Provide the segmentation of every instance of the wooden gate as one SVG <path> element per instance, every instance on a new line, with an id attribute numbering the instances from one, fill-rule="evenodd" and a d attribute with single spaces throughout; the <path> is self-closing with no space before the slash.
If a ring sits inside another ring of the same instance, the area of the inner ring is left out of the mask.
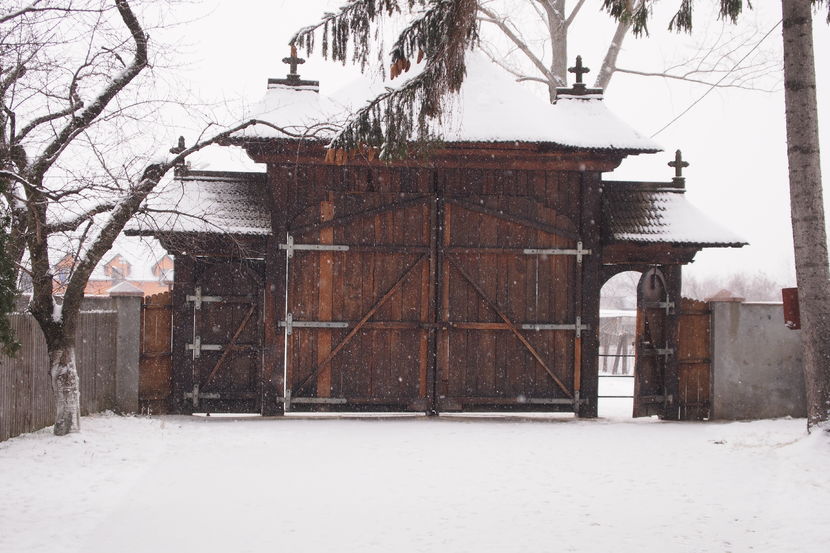
<path id="1" fill-rule="evenodd" d="M 572 410 L 578 400 L 579 385 L 581 320 L 579 290 L 583 257 L 591 252 L 584 251 L 572 222 L 531 199 L 505 196 L 467 196 L 450 198 L 443 203 L 439 253 L 440 277 L 440 312 L 437 348 L 439 410 L 535 410 Z"/>
<path id="2" fill-rule="evenodd" d="M 193 411 L 219 412 L 260 412 L 262 377 L 262 313 L 264 264 L 261 260 L 239 259 L 198 259 L 194 262 L 192 287 L 185 296 L 186 308 L 192 315 L 192 337 L 182 350 L 179 360 L 185 367 L 175 373 L 182 381 L 174 384 L 174 389 L 184 390 L 183 395 Z"/>
<path id="3" fill-rule="evenodd" d="M 429 332 L 434 306 L 433 263 L 430 254 L 435 207 L 433 197 L 413 194 L 333 194 L 328 201 L 321 202 L 306 218 L 320 221 L 293 229 L 282 246 L 288 263 L 287 316 L 279 324 L 284 328 L 286 343 L 286 410 L 325 409 L 330 405 L 342 410 L 383 409 L 426 410 L 429 396 Z"/>
<path id="4" fill-rule="evenodd" d="M 643 274 L 638 287 L 637 327 L 633 416 L 638 417 L 654 415 L 679 420 L 701 420 L 709 417 L 710 403 L 710 311 L 707 303 L 684 298 L 676 302 L 667 292 L 668 288 L 663 273 L 657 268 L 652 268 Z M 676 373 L 669 370 L 671 362 L 676 366 Z M 672 328 L 676 328 L 676 336 L 672 335 Z"/>
<path id="5" fill-rule="evenodd" d="M 139 373 L 139 401 L 141 412 L 165 413 L 171 408 L 172 374 L 172 295 L 170 291 L 146 297 L 142 301 Z"/>
<path id="6" fill-rule="evenodd" d="M 678 415 L 681 420 L 701 420 L 710 418 L 710 374 L 711 368 L 710 347 L 711 312 L 708 303 L 684 298 L 681 300 L 678 327 L 678 398 L 677 403 Z"/>
<path id="7" fill-rule="evenodd" d="M 295 218 L 308 223 L 292 228 L 281 247 L 288 265 L 287 314 L 280 323 L 286 339 L 286 387 L 283 401 L 287 410 L 529 410 L 573 410 L 578 406 L 581 335 L 580 291 L 582 260 L 590 252 L 582 248 L 574 223 L 532 199 L 511 196 L 445 197 L 441 194 L 369 194 L 330 192 L 328 198 Z"/>

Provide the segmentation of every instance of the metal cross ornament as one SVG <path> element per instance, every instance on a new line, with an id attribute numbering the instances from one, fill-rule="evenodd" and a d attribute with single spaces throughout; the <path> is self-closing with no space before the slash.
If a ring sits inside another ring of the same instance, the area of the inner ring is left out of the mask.
<path id="1" fill-rule="evenodd" d="M 297 57 L 297 50 L 295 46 L 291 46 L 290 57 L 283 58 L 283 63 L 289 64 L 290 68 L 290 72 L 288 75 L 288 79 L 298 79 L 299 75 L 297 72 L 298 65 L 305 64 L 305 59 Z"/>
<path id="2" fill-rule="evenodd" d="M 568 72 L 576 74 L 576 81 L 575 85 L 584 85 L 582 77 L 585 73 L 591 72 L 589 68 L 583 66 L 582 60 L 581 56 L 576 56 L 576 64 L 574 67 L 568 68 Z"/>
<path id="3" fill-rule="evenodd" d="M 684 180 L 682 173 L 683 168 L 687 168 L 690 164 L 682 159 L 681 150 L 677 149 L 676 152 L 674 161 L 668 162 L 668 166 L 675 169 L 675 175 L 674 180 Z"/>

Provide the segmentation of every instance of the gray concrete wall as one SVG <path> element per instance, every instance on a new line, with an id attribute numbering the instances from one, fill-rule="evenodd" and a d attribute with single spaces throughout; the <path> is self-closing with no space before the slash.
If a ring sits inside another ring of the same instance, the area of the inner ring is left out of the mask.
<path id="1" fill-rule="evenodd" d="M 784 324 L 782 304 L 771 304 L 728 302 L 711 302 L 712 314 L 712 418 L 733 420 L 771 418 L 787 416 L 806 417 L 806 406 L 801 353 L 800 332 L 787 329 Z"/>

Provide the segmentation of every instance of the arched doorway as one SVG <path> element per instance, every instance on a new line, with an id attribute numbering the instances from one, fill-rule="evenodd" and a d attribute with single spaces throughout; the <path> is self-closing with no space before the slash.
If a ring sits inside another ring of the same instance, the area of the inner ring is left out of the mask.
<path id="1" fill-rule="evenodd" d="M 603 417 L 631 417 L 633 412 L 634 378 L 638 285 L 642 276 L 639 271 L 628 270 L 617 274 L 607 280 L 601 289 L 600 306 L 598 377 L 599 381 L 598 402 L 598 416 Z"/>

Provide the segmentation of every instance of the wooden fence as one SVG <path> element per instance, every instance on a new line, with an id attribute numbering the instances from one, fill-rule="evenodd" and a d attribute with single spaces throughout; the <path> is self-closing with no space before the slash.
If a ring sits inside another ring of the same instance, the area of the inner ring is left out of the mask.
<path id="1" fill-rule="evenodd" d="M 16 358 L 0 357 L 0 441 L 54 424 L 55 411 L 45 342 L 42 332 L 33 318 L 28 314 L 16 313 L 10 317 L 15 332 L 23 347 Z M 83 415 L 116 408 L 117 331 L 118 327 L 117 311 L 110 309 L 81 312 L 77 333 L 76 357 L 81 383 L 81 409 Z"/>

